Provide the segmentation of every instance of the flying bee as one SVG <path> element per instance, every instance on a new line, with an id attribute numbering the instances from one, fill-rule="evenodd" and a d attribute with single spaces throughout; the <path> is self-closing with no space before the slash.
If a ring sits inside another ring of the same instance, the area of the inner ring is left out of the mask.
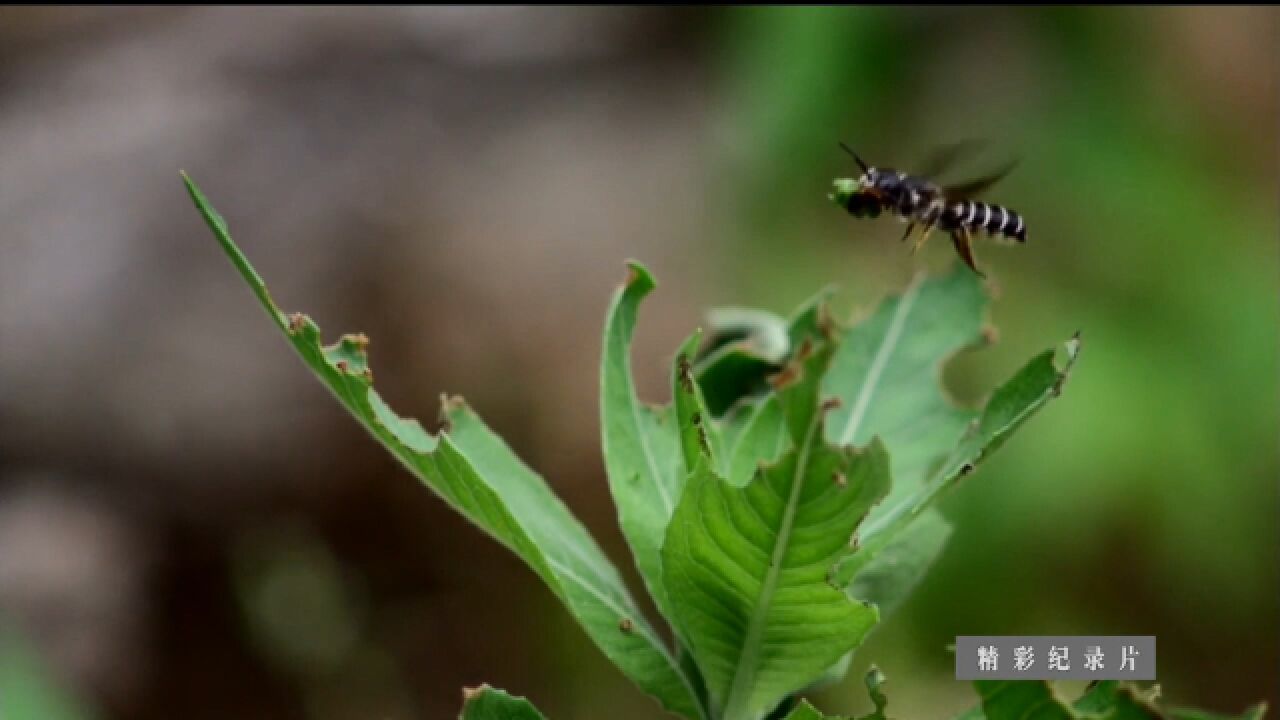
<path id="1" fill-rule="evenodd" d="M 945 186 L 933 180 L 965 147 L 964 143 L 943 147 L 927 164 L 928 170 L 916 175 L 908 174 L 893 169 L 870 166 L 842 141 L 839 145 L 851 155 L 862 171 L 859 178 L 836 178 L 830 198 L 856 217 L 877 217 L 887 209 L 908 225 L 901 242 L 908 240 L 918 225 L 924 228 L 912 248 L 913 254 L 921 248 L 935 228 L 949 233 L 956 251 L 963 261 L 979 276 L 986 277 L 976 266 L 971 237 L 982 230 L 997 239 L 1026 243 L 1026 228 L 1022 216 L 1005 207 L 978 201 L 974 198 L 1003 178 L 1016 164 L 1011 162 L 994 173 L 963 183 Z"/>

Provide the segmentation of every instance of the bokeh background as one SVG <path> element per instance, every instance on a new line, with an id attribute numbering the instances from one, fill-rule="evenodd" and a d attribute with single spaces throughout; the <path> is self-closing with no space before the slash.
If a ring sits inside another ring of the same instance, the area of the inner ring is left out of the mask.
<path id="1" fill-rule="evenodd" d="M 1033 354 L 1082 330 L 1085 352 L 1063 395 L 945 502 L 958 528 L 932 574 L 859 653 L 847 679 L 816 697 L 829 712 L 865 712 L 861 676 L 872 661 L 886 671 L 894 716 L 944 719 L 974 703 L 971 687 L 953 680 L 949 645 L 957 634 L 1156 634 L 1165 699 L 1228 712 L 1280 698 L 1277 362 L 1277 14 L 1273 8 L 987 9 L 222 8 L 105 9 L 0 9 L 0 603 L 3 682 L 41 672 L 59 698 L 95 718 L 453 718 L 464 686 L 488 682 L 532 698 L 552 719 L 659 717 L 660 710 L 611 667 L 528 570 L 419 486 L 346 416 L 279 338 L 193 211 L 178 177 L 186 169 L 209 194 L 285 309 L 310 312 L 327 332 L 366 331 L 381 391 L 397 409 L 432 420 L 440 392 L 461 393 L 554 486 L 634 581 L 607 492 L 599 450 L 597 360 L 605 307 L 629 257 L 645 261 L 661 285 L 642 311 L 634 359 L 644 399 L 665 403 L 668 354 L 712 305 L 751 305 L 785 313 L 825 284 L 838 284 L 842 310 L 864 309 L 923 267 L 940 270 L 955 260 L 945 237 L 912 258 L 890 219 L 856 222 L 825 199 L 831 178 L 853 172 L 835 141 L 848 140 L 873 163 L 910 166 L 940 142 L 986 139 L 973 173 L 1017 156 L 1022 164 L 991 194 L 1029 219 L 1030 243 L 1011 248 L 980 241 L 977 256 L 1001 291 L 991 310 L 1001 342 L 949 364 L 944 381 L 959 400 L 974 403 Z"/>

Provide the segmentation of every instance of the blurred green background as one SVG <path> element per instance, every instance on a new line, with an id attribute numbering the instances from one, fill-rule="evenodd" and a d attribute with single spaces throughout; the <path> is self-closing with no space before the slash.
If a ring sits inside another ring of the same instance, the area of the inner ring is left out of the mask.
<path id="1" fill-rule="evenodd" d="M 1001 341 L 950 363 L 943 378 L 958 401 L 976 402 L 1035 353 L 1082 331 L 1083 356 L 1063 396 L 945 501 L 957 530 L 931 575 L 859 652 L 846 681 L 815 696 L 827 712 L 865 713 L 861 676 L 871 662 L 884 669 L 894 717 L 945 718 L 973 704 L 971 687 L 953 680 L 948 644 L 959 634 L 1156 634 L 1164 698 L 1225 712 L 1280 698 L 1280 472 L 1277 371 L 1277 14 L 1273 8 L 950 8 L 554 9 L 462 8 L 0 9 L 0 215 L 6 222 L 0 293 L 0 612 L 13 628 L 0 639 L 0 696 L 13 700 L 34 662 L 89 714 L 104 718 L 429 718 L 455 716 L 463 686 L 486 682 L 529 697 L 553 719 L 659 717 L 659 709 L 613 670 L 528 570 L 417 486 L 336 406 L 280 341 L 192 211 L 177 176 L 183 168 L 207 191 L 285 309 L 309 311 L 328 334 L 365 330 L 382 393 L 398 410 L 431 420 L 440 392 L 461 393 L 554 486 L 634 582 L 604 481 L 596 420 L 599 335 L 609 294 L 633 256 L 652 268 L 661 286 L 642 311 L 634 359 L 643 396 L 664 403 L 668 355 L 711 305 L 751 305 L 785 313 L 827 283 L 839 285 L 842 312 L 863 312 L 921 268 L 947 268 L 955 255 L 941 235 L 911 257 L 893 220 L 853 220 L 825 198 L 832 178 L 854 172 L 835 142 L 848 141 L 871 163 L 909 168 L 938 144 L 975 137 L 988 142 L 972 173 L 1017 157 L 1021 164 L 988 195 L 1026 217 L 1030 242 L 1017 248 L 978 241 L 977 258 L 999 291 L 990 314 Z M 8 707 L 5 719 L 50 715 Z"/>

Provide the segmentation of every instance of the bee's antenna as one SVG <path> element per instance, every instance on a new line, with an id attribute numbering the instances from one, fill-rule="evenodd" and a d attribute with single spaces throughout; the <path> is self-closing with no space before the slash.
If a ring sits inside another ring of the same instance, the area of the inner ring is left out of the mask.
<path id="1" fill-rule="evenodd" d="M 865 162 L 846 144 L 841 140 L 838 145 L 853 157 L 853 158 L 864 172 L 869 172 L 869 168 Z"/>

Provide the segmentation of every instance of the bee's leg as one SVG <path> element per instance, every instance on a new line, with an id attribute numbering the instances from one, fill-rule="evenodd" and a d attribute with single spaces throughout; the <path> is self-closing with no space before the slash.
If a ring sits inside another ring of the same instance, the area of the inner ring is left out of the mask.
<path id="1" fill-rule="evenodd" d="M 926 224 L 923 232 L 912 248 L 911 253 L 914 254 L 924 245 L 928 238 L 935 228 L 933 223 Z"/>
<path id="2" fill-rule="evenodd" d="M 974 258 L 971 241 L 971 236 L 967 228 L 961 227 L 953 231 L 951 235 L 955 249 L 965 264 L 979 276 L 985 278 L 985 274 L 978 270 Z"/>
<path id="3" fill-rule="evenodd" d="M 902 237 L 900 242 L 906 242 L 909 238 L 915 228 L 915 223 L 909 223 L 903 236 Z"/>

